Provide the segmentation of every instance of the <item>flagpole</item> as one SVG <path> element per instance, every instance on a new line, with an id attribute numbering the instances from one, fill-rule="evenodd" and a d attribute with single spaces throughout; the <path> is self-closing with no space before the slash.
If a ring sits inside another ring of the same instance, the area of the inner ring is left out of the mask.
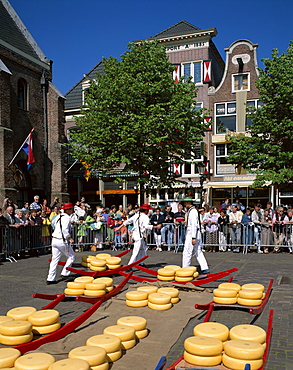
<path id="1" fill-rule="evenodd" d="M 32 128 L 32 129 L 24 141 L 15 155 L 8 165 L 8 167 L 10 166 L 17 156 L 20 151 L 21 151 L 23 146 L 32 132 L 34 131 L 34 128 Z"/>
<path id="2" fill-rule="evenodd" d="M 66 175 L 70 170 L 78 161 L 77 159 L 65 172 Z"/>

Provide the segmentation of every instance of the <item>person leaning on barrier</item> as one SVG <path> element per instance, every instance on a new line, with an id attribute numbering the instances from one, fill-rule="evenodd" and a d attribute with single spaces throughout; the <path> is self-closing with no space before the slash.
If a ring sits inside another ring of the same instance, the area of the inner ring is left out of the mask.
<path id="1" fill-rule="evenodd" d="M 63 209 L 64 213 L 57 215 L 52 222 L 54 230 L 52 234 L 52 259 L 50 264 L 49 271 L 47 279 L 47 285 L 53 284 L 57 284 L 56 277 L 58 263 L 63 253 L 67 258 L 67 260 L 61 274 L 62 277 L 66 277 L 71 273 L 65 268 L 71 267 L 75 259 L 75 255 L 72 246 L 75 243 L 70 234 L 71 228 L 71 223 L 70 216 L 73 211 L 73 207 L 72 203 L 64 203 L 61 209 Z"/>
<path id="2" fill-rule="evenodd" d="M 6 218 L 6 219 L 11 227 L 16 227 L 16 228 L 20 226 L 20 224 L 16 222 L 15 212 L 13 207 L 12 206 L 8 206 L 6 210 L 6 212 L 4 212 L 3 217 Z"/>
<path id="3" fill-rule="evenodd" d="M 232 208 L 232 212 L 229 214 L 230 232 L 232 243 L 232 251 L 235 253 L 239 253 L 240 251 L 241 237 L 241 228 L 242 212 L 238 209 L 240 209 L 239 205 L 232 205 L 231 210 Z"/>

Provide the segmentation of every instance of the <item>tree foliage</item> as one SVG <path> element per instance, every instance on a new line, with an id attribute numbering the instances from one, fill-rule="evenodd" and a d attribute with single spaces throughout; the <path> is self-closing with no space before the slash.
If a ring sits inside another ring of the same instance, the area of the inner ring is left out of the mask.
<path id="1" fill-rule="evenodd" d="M 293 131 L 293 42 L 290 42 L 287 52 L 279 55 L 277 48 L 273 50 L 271 59 L 262 59 L 265 66 L 264 70 L 260 69 L 259 79 L 256 83 L 259 90 L 260 98 L 263 104 L 260 108 L 255 109 L 249 112 L 248 116 L 253 122 L 249 130 L 250 136 L 231 138 L 231 147 L 234 153 L 229 156 L 229 162 L 240 166 L 257 175 L 254 185 L 262 185 L 267 181 L 271 181 L 275 184 L 285 183 L 293 180 L 293 153 L 292 149 Z"/>
<path id="2" fill-rule="evenodd" d="M 86 96 L 86 104 L 83 108 L 81 117 L 77 117 L 77 129 L 71 132 L 72 153 L 74 157 L 88 164 L 93 172 L 102 174 L 110 171 L 121 164 L 125 164 L 124 172 L 130 171 L 139 173 L 139 181 L 143 183 L 148 182 L 158 185 L 167 185 L 175 181 L 170 166 L 169 157 L 176 163 L 181 163 L 186 158 L 191 159 L 193 155 L 192 151 L 204 135 L 203 112 L 194 110 L 197 91 L 194 84 L 190 80 L 174 84 L 172 74 L 174 67 L 168 60 L 164 48 L 155 42 L 144 42 L 140 44 L 129 44 L 127 51 L 121 57 L 121 61 L 115 58 L 103 59 L 104 73 L 97 75 L 96 79 L 92 81 Z"/>

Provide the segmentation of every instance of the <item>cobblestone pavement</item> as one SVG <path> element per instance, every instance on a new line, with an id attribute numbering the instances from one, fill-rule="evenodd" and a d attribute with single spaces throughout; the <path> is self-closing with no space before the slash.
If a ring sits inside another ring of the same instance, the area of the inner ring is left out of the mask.
<path id="1" fill-rule="evenodd" d="M 242 323 L 253 323 L 266 329 L 270 309 L 275 310 L 271 348 L 266 368 L 268 370 L 293 370 L 293 337 L 291 333 L 293 325 L 293 292 L 292 288 L 293 278 L 292 262 L 293 256 L 287 253 L 273 254 L 267 255 L 252 253 L 246 255 L 227 253 L 205 253 L 212 273 L 235 267 L 239 269 L 234 275 L 233 281 L 242 284 L 250 282 L 259 282 L 267 286 L 271 278 L 275 279 L 271 296 L 265 309 L 261 315 L 255 316 L 242 311 L 220 310 L 214 312 L 211 320 L 223 323 L 229 327 Z M 66 284 L 64 280 L 56 285 L 46 286 L 46 279 L 48 268 L 48 259 L 51 255 L 42 255 L 40 256 L 21 259 L 13 263 L 7 261 L 0 263 L 0 315 L 4 315 L 11 308 L 24 305 L 31 305 L 38 309 L 44 306 L 47 302 L 32 298 L 33 292 L 53 294 L 62 292 Z M 191 318 L 187 326 L 182 328 L 182 332 L 177 341 L 170 349 L 168 354 L 158 354 L 158 362 L 161 355 L 167 355 L 167 364 L 173 363 L 183 352 L 183 341 L 192 334 L 193 327 L 204 320 L 204 313 L 196 317 Z M 156 269 L 167 264 L 181 264 L 182 253 L 148 251 L 150 257 L 146 260 L 148 267 Z M 68 322 L 87 309 L 91 305 L 81 302 L 63 302 L 57 306 L 62 318 Z M 90 253 L 83 252 L 77 254 L 77 261 L 80 261 L 82 256 Z M 214 288 L 220 283 L 218 281 L 204 286 Z M 129 254 L 123 257 L 124 265 L 129 260 Z M 116 284 L 121 281 L 123 277 L 115 277 Z M 193 264 L 197 265 L 198 261 L 194 260 Z M 109 252 L 113 255 L 118 252 Z M 72 280 L 76 277 L 72 274 Z"/>

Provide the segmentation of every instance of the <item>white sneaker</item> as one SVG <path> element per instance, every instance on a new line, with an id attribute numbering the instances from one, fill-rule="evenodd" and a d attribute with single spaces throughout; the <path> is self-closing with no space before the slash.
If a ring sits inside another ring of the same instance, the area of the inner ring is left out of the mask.
<path id="1" fill-rule="evenodd" d="M 158 251 L 162 252 L 162 248 L 161 247 L 157 247 L 156 250 L 157 251 Z"/>

